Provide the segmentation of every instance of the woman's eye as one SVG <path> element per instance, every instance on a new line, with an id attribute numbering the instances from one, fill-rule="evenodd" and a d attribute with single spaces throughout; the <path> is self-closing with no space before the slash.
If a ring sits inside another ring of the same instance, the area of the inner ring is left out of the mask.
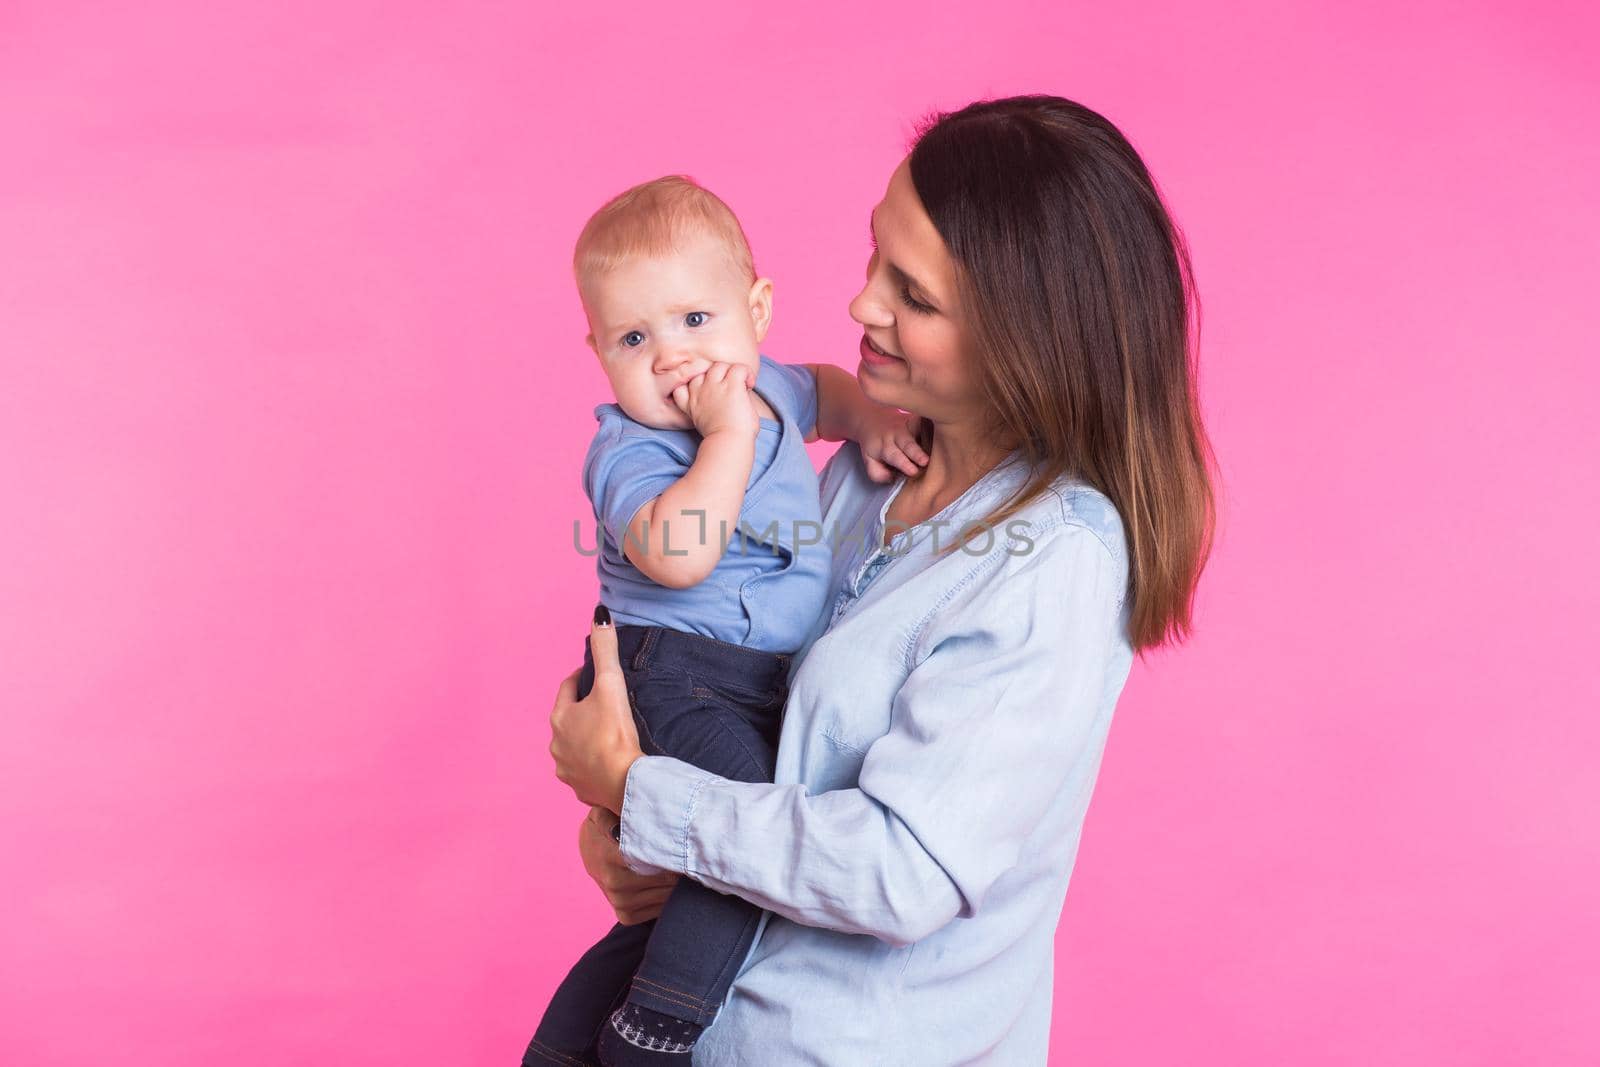
<path id="1" fill-rule="evenodd" d="M 685 317 L 685 324 L 691 328 L 703 325 L 709 318 L 709 314 L 699 311 L 688 313 Z"/>
<path id="2" fill-rule="evenodd" d="M 623 346 L 632 348 L 637 347 L 643 343 L 644 339 L 644 335 L 639 331 L 630 331 L 621 338 L 621 342 Z"/>
<path id="3" fill-rule="evenodd" d="M 901 299 L 909 309 L 920 314 L 931 314 L 934 310 L 931 306 L 918 301 L 912 297 L 908 286 L 902 285 L 900 291 Z"/>

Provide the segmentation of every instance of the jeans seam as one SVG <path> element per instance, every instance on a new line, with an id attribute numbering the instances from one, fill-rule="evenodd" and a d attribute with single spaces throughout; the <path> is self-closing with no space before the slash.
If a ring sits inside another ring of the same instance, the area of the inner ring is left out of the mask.
<path id="1" fill-rule="evenodd" d="M 645 669 L 649 662 L 651 650 L 658 637 L 659 630 L 652 628 L 646 632 L 635 652 L 632 665 L 635 672 Z"/>
<path id="2" fill-rule="evenodd" d="M 543 1057 L 551 1062 L 561 1064 L 565 1067 L 588 1067 L 583 1060 L 569 1056 L 542 1044 L 535 1038 L 530 1043 L 529 1050 Z"/>
<path id="3" fill-rule="evenodd" d="M 701 686 L 694 687 L 691 691 L 694 695 L 705 699 L 726 701 L 730 693 L 737 698 L 739 702 L 753 711 L 768 712 L 781 708 L 786 701 L 786 691 L 768 691 L 764 696 L 755 692 L 741 692 L 735 687 L 720 683 L 710 683 L 724 686 L 725 692 L 720 692 Z"/>
<path id="4" fill-rule="evenodd" d="M 676 641 L 715 647 L 733 655 L 733 661 L 742 670 L 764 675 L 769 673 L 781 679 L 787 679 L 793 664 L 794 654 L 768 652 L 686 631 L 657 626 L 641 627 L 642 633 L 628 665 L 635 670 L 643 670 L 658 658 L 657 653 L 662 642 L 668 638 Z M 699 662 L 701 657 L 690 657 Z"/>
<path id="5" fill-rule="evenodd" d="M 743 707 L 751 712 L 768 715 L 782 708 L 784 702 L 774 697 L 770 697 L 758 703 L 751 701 L 743 702 Z M 700 686 L 691 689 L 691 695 L 706 701 L 727 702 L 727 694 Z"/>
<path id="6" fill-rule="evenodd" d="M 704 1008 L 706 1000 L 695 996 L 692 992 L 678 989 L 646 979 L 636 974 L 633 979 L 635 985 L 642 984 L 651 988 L 644 990 L 645 993 L 692 1008 L 698 1011 Z"/>

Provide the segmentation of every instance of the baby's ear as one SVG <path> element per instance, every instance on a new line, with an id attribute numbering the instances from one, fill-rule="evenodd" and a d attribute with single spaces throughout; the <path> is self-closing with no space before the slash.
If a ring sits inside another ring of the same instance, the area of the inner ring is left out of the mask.
<path id="1" fill-rule="evenodd" d="M 598 355 L 598 351 L 593 334 L 591 333 L 585 336 L 584 341 L 587 346 Z"/>
<path id="2" fill-rule="evenodd" d="M 749 295 L 749 307 L 757 343 L 763 340 L 771 324 L 774 286 L 771 278 L 758 278 L 751 287 Z"/>

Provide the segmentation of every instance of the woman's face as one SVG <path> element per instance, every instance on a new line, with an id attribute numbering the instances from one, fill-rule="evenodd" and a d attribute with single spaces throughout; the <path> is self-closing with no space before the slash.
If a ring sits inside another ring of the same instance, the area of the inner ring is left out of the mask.
<path id="1" fill-rule="evenodd" d="M 955 263 L 916 194 L 906 159 L 893 173 L 884 196 L 870 215 L 875 248 L 868 262 L 866 283 L 849 305 L 850 316 L 865 327 L 857 376 L 867 398 L 945 423 L 975 421 L 983 414 L 984 404 L 964 331 L 957 295 Z"/>

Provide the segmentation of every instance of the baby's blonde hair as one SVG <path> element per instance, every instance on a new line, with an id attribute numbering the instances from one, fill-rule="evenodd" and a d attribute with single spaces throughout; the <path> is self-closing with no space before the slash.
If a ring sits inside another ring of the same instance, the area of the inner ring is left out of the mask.
<path id="1" fill-rule="evenodd" d="M 707 234 L 724 245 L 732 266 L 751 284 L 756 280 L 752 254 L 739 222 L 726 203 L 685 175 L 669 175 L 632 187 L 607 202 L 588 220 L 577 241 L 572 267 L 581 291 L 585 281 L 605 274 L 633 256 L 662 256 L 677 250 L 685 238 L 695 234 Z"/>

